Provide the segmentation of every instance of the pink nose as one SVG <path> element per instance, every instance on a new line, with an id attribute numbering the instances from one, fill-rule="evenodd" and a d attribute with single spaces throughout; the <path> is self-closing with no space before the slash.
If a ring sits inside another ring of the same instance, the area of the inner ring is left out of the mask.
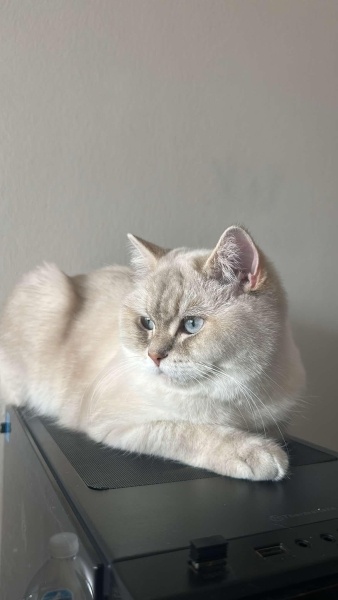
<path id="1" fill-rule="evenodd" d="M 155 365 L 159 367 L 160 365 L 161 360 L 167 356 L 167 354 L 163 354 L 156 352 L 149 352 L 148 350 L 148 356 L 152 359 L 155 364 Z"/>

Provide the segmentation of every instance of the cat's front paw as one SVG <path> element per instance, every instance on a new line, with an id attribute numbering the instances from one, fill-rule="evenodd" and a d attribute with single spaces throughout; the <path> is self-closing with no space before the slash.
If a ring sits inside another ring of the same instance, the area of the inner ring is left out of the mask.
<path id="1" fill-rule="evenodd" d="M 252 437 L 247 437 L 238 444 L 235 452 L 232 458 L 227 461 L 228 474 L 231 476 L 256 481 L 279 481 L 286 475 L 289 463 L 288 456 L 280 446 L 272 440 Z"/>

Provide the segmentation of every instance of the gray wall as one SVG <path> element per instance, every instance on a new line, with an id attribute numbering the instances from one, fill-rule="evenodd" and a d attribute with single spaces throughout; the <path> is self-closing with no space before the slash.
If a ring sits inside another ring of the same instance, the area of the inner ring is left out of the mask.
<path id="1" fill-rule="evenodd" d="M 71 0 L 3 0 L 0 6 L 0 260 L 1 302 L 20 274 L 44 260 L 54 261 L 70 274 L 113 262 L 127 261 L 125 234 L 128 230 L 164 245 L 212 246 L 224 228 L 237 221 L 246 224 L 280 270 L 289 294 L 291 315 L 309 374 L 306 408 L 295 419 L 293 430 L 299 435 L 338 450 L 337 419 L 338 282 L 337 278 L 338 154 L 338 0 Z"/>

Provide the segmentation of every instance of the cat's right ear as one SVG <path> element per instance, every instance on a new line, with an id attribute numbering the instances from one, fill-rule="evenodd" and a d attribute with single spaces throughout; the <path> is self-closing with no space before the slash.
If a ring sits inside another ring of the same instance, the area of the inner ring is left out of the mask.
<path id="1" fill-rule="evenodd" d="M 127 236 L 130 242 L 131 258 L 131 262 L 132 266 L 138 274 L 142 276 L 145 275 L 156 267 L 158 260 L 166 254 L 169 250 L 165 249 L 143 239 L 132 234 L 128 233 Z"/>
<path id="2" fill-rule="evenodd" d="M 259 287 L 264 278 L 264 271 L 262 268 L 261 257 L 257 247 L 248 232 L 244 229 L 238 226 L 230 226 L 222 235 L 218 243 L 204 266 L 204 270 L 208 275 L 217 279 L 221 279 L 230 280 L 234 277 L 238 277 L 245 285 L 245 291 L 253 291 Z"/>

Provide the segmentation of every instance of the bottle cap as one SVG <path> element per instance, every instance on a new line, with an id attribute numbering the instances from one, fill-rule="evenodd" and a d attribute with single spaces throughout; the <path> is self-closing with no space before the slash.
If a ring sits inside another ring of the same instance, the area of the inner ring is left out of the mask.
<path id="1" fill-rule="evenodd" d="M 50 539 L 49 542 L 49 548 L 51 556 L 55 558 L 67 558 L 74 557 L 78 553 L 79 547 L 79 543 L 77 535 L 73 533 L 69 532 L 64 532 L 53 535 Z"/>

